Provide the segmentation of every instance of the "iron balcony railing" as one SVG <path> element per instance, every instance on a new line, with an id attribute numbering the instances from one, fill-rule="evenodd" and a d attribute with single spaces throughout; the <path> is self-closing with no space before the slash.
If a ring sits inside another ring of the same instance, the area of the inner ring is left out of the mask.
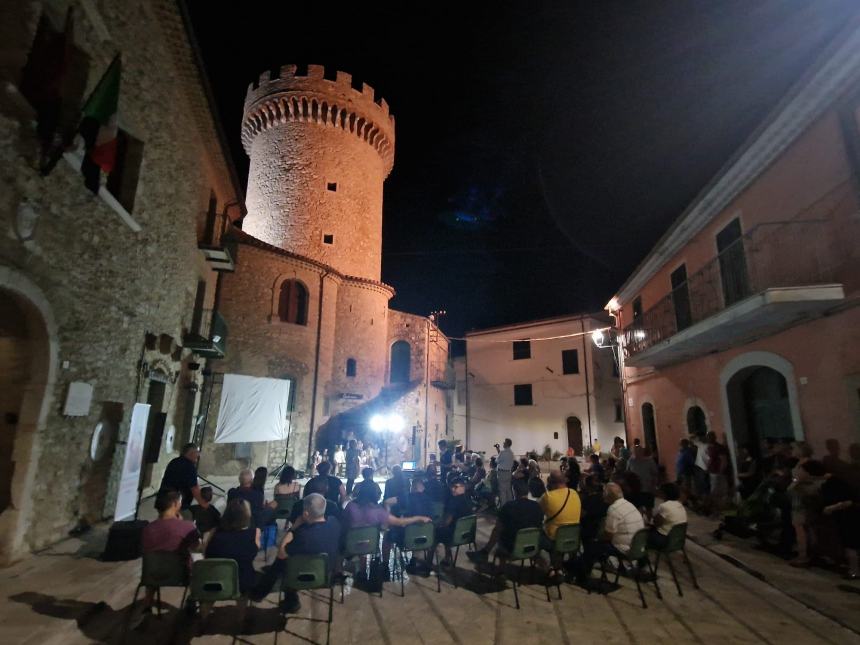
<path id="1" fill-rule="evenodd" d="M 731 244 L 640 316 L 623 330 L 624 355 L 632 357 L 750 296 L 772 288 L 806 286 L 839 282 L 848 264 L 856 266 L 856 262 L 845 263 L 846 255 L 840 252 L 840 244 L 831 244 L 832 222 L 823 220 L 797 220 L 759 224 Z"/>

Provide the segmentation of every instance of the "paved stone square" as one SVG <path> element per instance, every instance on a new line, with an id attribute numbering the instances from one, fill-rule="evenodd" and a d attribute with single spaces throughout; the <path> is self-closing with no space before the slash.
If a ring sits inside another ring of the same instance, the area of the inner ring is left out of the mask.
<path id="1" fill-rule="evenodd" d="M 461 552 L 457 570 L 458 588 L 454 588 L 450 574 L 443 573 L 442 593 L 437 593 L 435 578 L 413 577 L 406 580 L 406 596 L 401 598 L 399 581 L 386 582 L 382 598 L 348 586 L 343 605 L 337 592 L 331 640 L 334 644 L 467 643 L 473 644 L 570 643 L 830 643 L 835 644 L 860 643 L 859 635 L 694 542 L 687 547 L 702 588 L 694 591 L 685 571 L 681 577 L 684 596 L 678 597 L 667 571 L 660 572 L 663 601 L 657 599 L 652 586 L 645 589 L 648 609 L 642 609 L 632 580 L 622 578 L 619 589 L 607 595 L 591 594 L 576 586 L 562 586 L 563 600 L 547 601 L 543 584 L 525 584 L 520 594 L 522 608 L 517 612 L 510 583 L 502 587 L 477 573 Z M 0 572 L 0 643 L 30 644 L 117 643 L 233 643 L 237 608 L 227 605 L 217 607 L 202 636 L 197 634 L 199 623 L 178 610 L 181 589 L 164 589 L 163 600 L 168 605 L 162 619 L 150 618 L 145 630 L 135 628 L 123 639 L 122 628 L 140 571 L 140 561 L 107 564 L 96 559 L 104 543 L 104 529 L 96 529 L 81 539 L 70 539 Z M 305 617 L 325 618 L 325 603 L 302 593 L 302 611 L 287 621 L 285 634 L 276 604 L 275 593 L 249 610 L 249 623 L 236 643 L 325 642 L 325 623 L 310 623 Z M 479 544 L 487 539 L 492 520 L 482 517 L 479 522 Z M 797 585 L 815 573 L 793 571 Z M 856 609 L 860 609 L 860 595 L 844 594 Z M 265 564 L 261 553 L 257 564 Z M 133 614 L 133 628 L 139 615 Z"/>

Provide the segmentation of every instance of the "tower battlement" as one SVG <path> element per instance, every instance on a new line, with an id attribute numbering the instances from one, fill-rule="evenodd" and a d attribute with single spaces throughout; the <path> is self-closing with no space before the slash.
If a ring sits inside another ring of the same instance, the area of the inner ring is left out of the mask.
<path id="1" fill-rule="evenodd" d="M 292 122 L 305 122 L 342 130 L 363 140 L 376 150 L 384 162 L 386 175 L 392 170 L 394 158 L 394 119 L 385 100 L 375 96 L 375 89 L 364 83 L 356 90 L 350 74 L 337 71 L 332 79 L 323 66 L 309 64 L 306 75 L 297 74 L 297 65 L 284 65 L 277 76 L 265 71 L 256 82 L 249 85 L 245 101 L 242 128 L 242 140 L 245 150 L 250 154 L 251 143 L 256 135 L 281 123 Z"/>

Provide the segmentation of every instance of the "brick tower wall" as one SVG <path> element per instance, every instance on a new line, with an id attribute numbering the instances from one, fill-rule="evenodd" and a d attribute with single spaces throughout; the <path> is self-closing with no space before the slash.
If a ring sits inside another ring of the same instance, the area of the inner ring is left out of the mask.
<path id="1" fill-rule="evenodd" d="M 245 231 L 258 239 L 332 267 L 343 274 L 379 281 L 381 270 L 382 209 L 383 181 L 393 166 L 394 122 L 384 101 L 375 102 L 374 89 L 364 84 L 360 90 L 353 89 L 351 75 L 338 72 L 333 80 L 325 79 L 322 66 L 309 66 L 307 76 L 296 75 L 296 66 L 285 66 L 274 79 L 266 72 L 256 85 L 250 87 L 246 98 L 242 138 L 250 163 L 247 197 L 248 214 L 242 227 Z"/>

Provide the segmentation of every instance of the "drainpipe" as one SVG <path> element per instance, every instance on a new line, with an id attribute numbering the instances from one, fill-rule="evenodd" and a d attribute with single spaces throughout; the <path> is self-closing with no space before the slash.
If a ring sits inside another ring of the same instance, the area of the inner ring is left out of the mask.
<path id="1" fill-rule="evenodd" d="M 588 351 L 585 332 L 584 317 L 580 317 L 582 333 L 583 360 L 586 391 L 586 397 L 588 424 L 589 445 L 593 447 L 592 424 L 590 406 L 589 366 Z"/>
<path id="2" fill-rule="evenodd" d="M 426 460 L 427 448 L 427 438 L 429 434 L 429 412 L 428 408 L 429 404 L 429 386 L 430 388 L 429 375 L 430 341 L 430 330 L 431 322 L 429 318 L 427 319 L 426 336 L 425 378 L 425 417 L 424 430 L 425 434 L 424 443 L 424 451 L 422 455 L 422 461 Z"/>
<path id="3" fill-rule="evenodd" d="M 312 386 L 312 395 L 309 430 L 307 457 L 307 468 L 310 472 L 313 465 L 312 461 L 314 428 L 315 422 L 319 371 L 321 348 L 321 333 L 323 306 L 324 286 L 324 280 L 331 273 L 327 270 L 320 275 L 319 288 L 319 292 L 318 315 L 315 350 L 315 363 Z"/>
<path id="4" fill-rule="evenodd" d="M 468 355 L 468 341 L 464 341 L 465 347 L 464 369 L 465 369 L 465 403 L 465 428 L 466 442 L 467 446 L 471 446 L 470 439 L 470 397 L 469 378 Z M 456 396 L 456 373 L 455 375 L 455 398 Z M 455 399 L 455 408 L 456 406 L 456 397 Z"/>

